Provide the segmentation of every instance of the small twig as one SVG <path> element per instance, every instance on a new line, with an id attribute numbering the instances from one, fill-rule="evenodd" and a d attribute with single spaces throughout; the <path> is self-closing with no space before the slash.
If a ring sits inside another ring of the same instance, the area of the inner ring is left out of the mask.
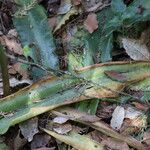
<path id="1" fill-rule="evenodd" d="M 5 55 L 3 47 L 0 45 L 0 64 L 2 73 L 3 87 L 4 96 L 6 96 L 10 94 L 10 86 L 9 79 L 8 68 L 7 70 L 8 63 L 6 55 Z"/>

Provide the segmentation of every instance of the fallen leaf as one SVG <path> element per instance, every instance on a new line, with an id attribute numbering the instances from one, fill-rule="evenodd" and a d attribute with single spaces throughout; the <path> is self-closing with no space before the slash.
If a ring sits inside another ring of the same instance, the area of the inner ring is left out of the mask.
<path id="1" fill-rule="evenodd" d="M 14 87 L 22 84 L 26 84 L 31 85 L 33 82 L 31 80 L 27 79 L 19 80 L 15 78 L 11 78 L 9 79 L 10 87 Z M 0 82 L 0 95 L 3 95 L 3 84 L 1 79 Z"/>
<path id="2" fill-rule="evenodd" d="M 58 117 L 60 116 L 56 117 L 53 119 L 54 124 L 55 123 L 62 124 L 68 121 L 70 119 L 63 117 Z"/>
<path id="3" fill-rule="evenodd" d="M 33 140 L 33 136 L 37 133 L 39 132 L 38 127 L 38 118 L 36 117 L 34 118 L 33 118 L 20 124 L 19 125 L 22 135 L 30 142 Z"/>
<path id="4" fill-rule="evenodd" d="M 58 133 L 64 135 L 62 134 L 66 134 L 72 130 L 72 125 L 70 124 L 64 124 L 54 127 L 53 128 L 54 131 Z"/>
<path id="5" fill-rule="evenodd" d="M 143 110 L 147 110 L 149 107 L 141 103 L 137 102 L 132 102 L 133 105 L 138 109 Z"/>
<path id="6" fill-rule="evenodd" d="M 3 40 L 4 38 L 5 44 L 5 45 L 8 49 L 16 54 L 21 55 L 23 55 L 23 50 L 21 44 L 22 43 L 19 43 L 17 39 L 15 37 L 11 38 L 10 38 L 6 36 L 2 36 Z"/>
<path id="7" fill-rule="evenodd" d="M 17 38 L 18 37 L 18 33 L 17 33 L 16 29 L 10 29 L 8 32 L 7 36 L 10 38 L 14 38 L 13 37 Z"/>
<path id="8" fill-rule="evenodd" d="M 132 39 L 127 38 L 123 38 L 121 39 L 122 41 L 123 46 L 126 51 L 127 54 L 134 60 L 149 60 L 150 58 L 150 54 L 149 50 L 146 45 L 146 44 L 140 42 L 142 41 L 138 40 Z"/>
<path id="9" fill-rule="evenodd" d="M 93 33 L 98 27 L 97 15 L 94 13 L 90 13 L 87 17 L 87 18 L 84 23 L 85 28 L 90 32 L 88 33 Z"/>
<path id="10" fill-rule="evenodd" d="M 123 107 L 119 106 L 117 106 L 114 111 L 112 115 L 111 124 L 110 125 L 113 129 L 118 130 L 120 129 L 123 123 L 123 122 L 125 115 L 125 111 Z"/>
<path id="11" fill-rule="evenodd" d="M 144 135 L 143 140 L 146 144 L 150 145 L 150 132 L 145 132 Z"/>
<path id="12" fill-rule="evenodd" d="M 21 138 L 20 135 L 20 130 L 14 140 L 14 150 L 20 150 L 27 142 L 28 141 L 24 138 Z"/>
<path id="13" fill-rule="evenodd" d="M 141 115 L 142 115 L 141 111 L 139 111 L 131 107 L 128 107 L 125 111 L 125 118 L 132 119 L 134 119 Z"/>
<path id="14" fill-rule="evenodd" d="M 8 72 L 11 74 L 14 74 L 19 73 L 22 77 L 22 79 L 27 79 L 28 77 L 28 75 L 27 68 L 23 66 L 25 65 L 19 62 L 18 62 L 14 64 L 9 68 Z"/>
<path id="15" fill-rule="evenodd" d="M 58 10 L 58 13 L 56 14 L 66 14 L 69 10 L 70 12 L 71 6 L 72 8 L 71 0 L 61 0 L 61 2 L 60 6 Z"/>
<path id="16" fill-rule="evenodd" d="M 55 26 L 56 28 L 57 21 L 56 17 L 52 17 L 48 19 L 48 23 L 52 30 L 54 29 Z"/>
<path id="17" fill-rule="evenodd" d="M 119 150 L 130 150 L 127 144 L 123 142 L 118 141 L 111 138 L 107 138 L 103 140 L 102 140 L 101 144 L 102 142 L 102 144 L 107 146 L 112 149 Z"/>
<path id="18" fill-rule="evenodd" d="M 90 122 L 91 123 L 96 122 L 100 120 L 100 118 L 94 115 L 87 115 L 89 114 L 85 115 L 79 118 L 81 120 L 86 122 Z"/>
<path id="19" fill-rule="evenodd" d="M 46 147 L 46 144 L 47 146 L 50 140 L 51 140 L 51 136 L 48 135 L 44 133 L 45 134 L 36 134 L 33 138 L 32 142 L 31 143 L 31 149 L 34 149 Z"/>
<path id="20" fill-rule="evenodd" d="M 73 0 L 73 3 L 75 6 L 80 5 L 82 0 Z"/>
<path id="21" fill-rule="evenodd" d="M 110 71 L 105 71 L 105 74 L 109 77 L 118 81 L 125 81 L 126 80 L 126 76 L 118 72 L 112 70 Z"/>

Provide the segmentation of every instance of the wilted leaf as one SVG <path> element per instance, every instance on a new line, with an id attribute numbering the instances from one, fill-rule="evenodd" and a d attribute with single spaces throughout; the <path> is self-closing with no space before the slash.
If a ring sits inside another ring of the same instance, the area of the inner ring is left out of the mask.
<path id="1" fill-rule="evenodd" d="M 38 118 L 34 117 L 36 118 L 33 118 L 27 121 L 22 123 L 19 125 L 22 135 L 30 142 L 33 140 L 33 136 L 37 133 L 39 132 L 38 127 Z"/>
<path id="2" fill-rule="evenodd" d="M 125 115 L 125 111 L 123 107 L 119 106 L 117 106 L 114 111 L 112 115 L 111 123 L 110 126 L 114 129 L 119 130 L 121 127 L 122 126 Z"/>
<path id="3" fill-rule="evenodd" d="M 93 33 L 98 27 L 97 15 L 94 13 L 90 13 L 87 17 L 87 18 L 84 23 L 85 28 L 90 32 L 88 33 Z"/>
<path id="4" fill-rule="evenodd" d="M 150 53 L 146 45 L 142 43 L 138 40 L 126 38 L 122 38 L 122 40 L 123 46 L 129 56 L 134 60 L 149 60 L 150 58 Z"/>

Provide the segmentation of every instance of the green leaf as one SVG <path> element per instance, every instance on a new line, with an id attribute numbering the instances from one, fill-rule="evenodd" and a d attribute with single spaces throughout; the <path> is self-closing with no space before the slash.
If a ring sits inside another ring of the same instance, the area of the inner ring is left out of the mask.
<path id="1" fill-rule="evenodd" d="M 46 69 L 50 68 L 50 67 L 54 69 L 58 68 L 58 59 L 55 53 L 55 45 L 53 41 L 53 37 L 47 21 L 47 15 L 46 17 L 45 11 L 41 6 L 35 3 L 34 5 L 30 2 L 33 2 L 31 0 L 27 0 L 28 3 L 25 3 L 25 1 L 19 1 L 19 5 L 20 4 L 24 5 L 21 7 L 20 8 L 13 19 L 14 26 L 15 26 L 20 36 L 20 39 L 25 51 L 25 55 L 28 56 L 29 56 L 35 61 L 33 62 L 43 65 Z M 25 7 L 28 8 L 28 7 L 31 8 L 26 10 L 28 11 L 26 11 Z"/>
<path id="2" fill-rule="evenodd" d="M 99 46 L 101 51 L 101 61 L 103 62 L 110 61 L 112 58 L 111 53 L 113 46 L 113 34 L 109 34 L 111 35 L 101 38 Z"/>

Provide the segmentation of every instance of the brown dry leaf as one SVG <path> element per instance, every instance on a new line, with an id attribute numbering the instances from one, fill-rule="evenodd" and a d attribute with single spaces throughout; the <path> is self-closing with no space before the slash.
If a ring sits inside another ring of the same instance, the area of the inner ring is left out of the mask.
<path id="1" fill-rule="evenodd" d="M 90 32 L 88 33 L 93 33 L 98 27 L 97 15 L 94 13 L 90 13 L 87 17 L 87 18 L 84 23 L 85 28 Z"/>
<path id="2" fill-rule="evenodd" d="M 89 113 L 89 115 L 87 114 L 83 116 L 79 118 L 79 119 L 83 121 L 92 123 L 95 122 L 100 121 L 100 118 L 94 115 L 90 115 Z"/>
<path id="3" fill-rule="evenodd" d="M 143 43 L 139 40 L 132 39 L 128 38 L 123 38 L 121 39 L 122 41 L 123 46 L 126 51 L 127 54 L 134 60 L 149 60 L 150 58 L 150 53 L 148 48 L 145 43 Z"/>
<path id="4" fill-rule="evenodd" d="M 114 129 L 119 130 L 121 127 L 122 126 L 125 115 L 125 111 L 123 107 L 119 106 L 117 106 L 114 111 L 112 115 L 111 123 L 110 126 Z"/>
<path id="5" fill-rule="evenodd" d="M 70 12 L 71 6 L 72 8 L 71 0 L 61 0 L 61 3 L 59 8 L 57 14 L 66 14 L 69 10 Z"/>
<path id="6" fill-rule="evenodd" d="M 24 138 L 21 138 L 20 135 L 20 130 L 19 132 L 15 138 L 14 141 L 14 150 L 18 150 L 22 148 L 27 142 L 28 141 Z"/>
<path id="7" fill-rule="evenodd" d="M 145 132 L 144 135 L 143 140 L 146 144 L 150 145 L 150 132 Z"/>
<path id="8" fill-rule="evenodd" d="M 48 19 L 48 23 L 52 30 L 56 27 L 57 22 L 57 18 L 56 17 L 52 17 Z"/>
<path id="9" fill-rule="evenodd" d="M 64 135 L 62 134 L 66 134 L 72 130 L 72 125 L 68 123 L 67 124 L 63 124 L 58 126 L 58 125 L 54 127 L 53 128 L 54 131 L 58 133 Z"/>
<path id="10" fill-rule="evenodd" d="M 56 117 L 53 119 L 54 124 L 55 123 L 62 124 L 67 122 L 69 119 L 70 118 L 64 117 L 58 117 L 60 116 Z"/>
<path id="11" fill-rule="evenodd" d="M 142 110 L 147 110 L 149 107 L 147 105 L 137 102 L 132 102 L 132 103 L 137 109 Z"/>
<path id="12" fill-rule="evenodd" d="M 105 71 L 105 74 L 109 77 L 114 79 L 118 81 L 123 81 L 127 80 L 126 76 L 118 72 L 112 70 L 110 71 Z"/>
<path id="13" fill-rule="evenodd" d="M 101 143 L 107 146 L 112 149 L 119 150 L 130 150 L 127 144 L 113 139 L 111 138 L 105 138 L 107 139 L 103 139 Z"/>
<path id="14" fill-rule="evenodd" d="M 27 70 L 22 67 L 23 64 L 19 62 L 15 63 L 14 65 L 10 66 L 10 67 L 8 71 L 10 74 L 14 74 L 19 73 L 22 77 L 22 79 L 27 79 L 28 78 L 28 74 Z"/>
<path id="15" fill-rule="evenodd" d="M 18 42 L 17 38 L 13 37 L 11 38 L 8 36 L 2 36 L 3 40 L 4 38 L 5 44 L 5 45 L 8 49 L 16 54 L 21 55 L 23 55 L 23 50 L 21 45 L 22 44 Z"/>
<path id="16" fill-rule="evenodd" d="M 143 112 L 136 110 L 136 109 L 132 107 L 128 107 L 125 111 L 125 118 L 132 119 L 134 119 L 143 114 L 141 113 Z"/>
<path id="17" fill-rule="evenodd" d="M 76 6 L 80 5 L 82 0 L 73 0 L 73 4 Z"/>
<path id="18" fill-rule="evenodd" d="M 46 134 L 36 134 L 33 138 L 32 142 L 31 143 L 31 149 L 34 149 L 46 147 L 46 144 L 47 146 L 50 140 L 51 140 L 51 136 L 50 136 Z"/>

